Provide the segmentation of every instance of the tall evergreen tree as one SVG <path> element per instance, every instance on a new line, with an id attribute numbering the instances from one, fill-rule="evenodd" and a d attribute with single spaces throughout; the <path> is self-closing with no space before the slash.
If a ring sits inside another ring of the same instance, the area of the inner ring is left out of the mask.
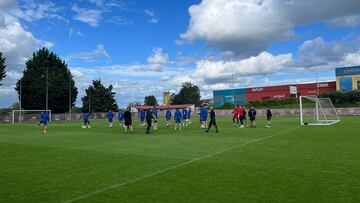
<path id="1" fill-rule="evenodd" d="M 144 99 L 144 105 L 149 106 L 157 106 L 158 104 L 158 102 L 155 96 L 153 95 L 149 95 L 148 97 L 147 95 Z"/>
<path id="2" fill-rule="evenodd" d="M 68 105 L 74 106 L 78 92 L 72 75 L 65 62 L 60 59 L 55 53 L 51 52 L 46 48 L 43 48 L 33 53 L 32 57 L 26 63 L 26 68 L 23 72 L 23 77 L 19 79 L 16 85 L 16 89 L 20 98 L 20 89 L 21 91 L 21 103 L 23 109 L 46 109 L 46 88 L 48 85 L 48 109 L 55 113 L 63 113 L 68 111 L 70 106 Z M 71 102 L 69 102 L 70 96 L 71 94 Z"/>
<path id="3" fill-rule="evenodd" d="M 201 97 L 200 91 L 199 87 L 189 82 L 186 82 L 182 84 L 182 88 L 180 89 L 179 93 L 174 95 L 175 94 L 171 95 L 171 104 L 194 104 L 198 107 L 201 103 L 200 99 Z"/>
<path id="4" fill-rule="evenodd" d="M 107 88 L 102 84 L 100 79 L 98 80 L 93 80 L 93 83 L 85 90 L 86 94 L 83 98 L 82 96 L 83 107 L 82 108 L 83 112 L 88 112 L 89 110 L 92 112 L 106 112 L 110 110 L 117 110 L 118 108 L 116 101 L 114 97 L 116 93 L 111 90 L 113 90 L 113 86 L 111 85 Z"/>
<path id="5" fill-rule="evenodd" d="M 2 52 L 0 52 L 0 86 L 2 85 L 1 81 L 6 77 L 6 63 L 5 65 L 6 58 L 2 56 Z"/>

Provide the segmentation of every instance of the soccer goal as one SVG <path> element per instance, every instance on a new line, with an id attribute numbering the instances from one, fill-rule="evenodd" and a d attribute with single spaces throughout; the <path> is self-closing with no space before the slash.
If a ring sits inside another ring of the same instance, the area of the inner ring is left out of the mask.
<path id="1" fill-rule="evenodd" d="M 316 96 L 300 96 L 300 119 L 301 125 L 331 125 L 340 122 L 340 119 L 335 108 L 334 107 L 330 99 L 328 98 L 319 98 Z"/>
<path id="2" fill-rule="evenodd" d="M 13 110 L 12 115 L 12 122 L 13 124 L 18 123 L 36 123 L 40 121 L 40 117 L 42 112 L 46 112 L 47 111 L 49 115 L 49 120 L 51 123 L 51 110 Z"/>

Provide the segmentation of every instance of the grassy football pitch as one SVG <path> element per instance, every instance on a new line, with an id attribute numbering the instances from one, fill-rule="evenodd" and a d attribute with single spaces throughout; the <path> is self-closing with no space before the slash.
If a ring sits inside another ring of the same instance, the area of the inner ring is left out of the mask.
<path id="1" fill-rule="evenodd" d="M 135 134 L 125 134 L 117 124 L 112 129 L 108 128 L 106 120 L 92 120 L 92 129 L 81 129 L 81 122 L 49 124 L 49 135 L 43 135 L 42 128 L 36 128 L 34 124 L 20 124 L 14 125 L 0 124 L 0 202 L 208 202 L 282 202 L 286 203 L 297 202 L 360 202 L 360 117 L 342 117 L 340 123 L 330 126 L 299 126 L 298 117 L 274 117 L 272 129 L 264 128 L 265 118 L 258 118 L 256 129 L 240 129 L 233 126 L 230 118 L 218 118 L 219 134 L 212 133 L 206 134 L 200 129 L 196 118 L 193 118 L 193 124 L 179 132 L 164 126 L 164 120 L 160 120 L 160 129 L 149 136 L 145 134 L 145 129 L 135 122 Z"/>

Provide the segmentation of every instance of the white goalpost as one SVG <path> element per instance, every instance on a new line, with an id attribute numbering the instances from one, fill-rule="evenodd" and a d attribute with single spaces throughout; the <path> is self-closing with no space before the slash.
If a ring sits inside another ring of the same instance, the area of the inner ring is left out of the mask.
<path id="1" fill-rule="evenodd" d="M 336 110 L 333 105 L 333 104 L 329 98 L 319 98 L 316 96 L 300 96 L 299 100 L 300 104 L 300 121 L 301 125 L 331 125 L 340 122 L 340 119 Z"/>
<path id="2" fill-rule="evenodd" d="M 12 122 L 13 124 L 18 123 L 23 123 L 21 122 L 28 123 L 35 123 L 40 121 L 40 117 L 42 112 L 48 112 L 49 116 L 49 122 L 51 122 L 51 110 L 13 110 L 12 113 Z"/>

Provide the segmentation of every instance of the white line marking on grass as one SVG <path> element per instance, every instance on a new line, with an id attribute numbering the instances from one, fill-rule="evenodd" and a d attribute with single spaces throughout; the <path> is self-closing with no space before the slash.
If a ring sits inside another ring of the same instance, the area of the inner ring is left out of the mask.
<path id="1" fill-rule="evenodd" d="M 193 159 L 190 160 L 161 170 L 133 179 L 120 183 L 101 189 L 82 195 L 69 200 L 62 202 L 65 203 L 70 203 L 78 201 L 98 194 L 109 191 L 116 188 L 132 183 L 133 183 L 152 177 L 166 172 L 186 165 L 190 164 L 194 162 L 208 158 L 225 152 L 230 151 L 236 148 L 242 147 L 247 145 L 255 143 L 260 142 L 267 139 L 278 136 L 297 129 L 301 127 L 299 126 L 297 127 L 292 129 L 286 130 L 280 133 L 256 139 L 225 149 L 212 153 Z"/>

